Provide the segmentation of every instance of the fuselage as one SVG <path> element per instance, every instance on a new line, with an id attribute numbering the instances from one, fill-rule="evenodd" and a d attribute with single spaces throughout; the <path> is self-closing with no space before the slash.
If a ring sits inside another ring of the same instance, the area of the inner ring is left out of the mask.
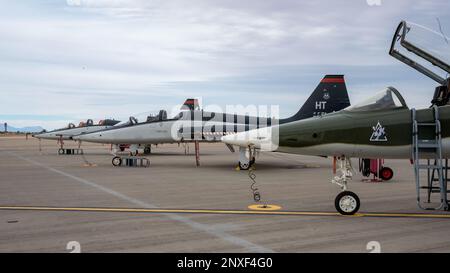
<path id="1" fill-rule="evenodd" d="M 273 120 L 269 118 L 263 118 L 217 113 L 212 113 L 200 111 L 187 111 L 180 117 L 171 119 L 119 126 L 92 133 L 75 136 L 73 139 L 78 140 L 96 143 L 121 144 L 125 143 L 130 144 L 153 144 L 198 141 L 205 142 L 219 142 L 222 136 L 232 133 L 240 132 L 272 125 Z"/>
<path id="2" fill-rule="evenodd" d="M 93 126 L 80 127 L 61 129 L 51 131 L 33 135 L 33 137 L 40 139 L 55 140 L 68 140 L 72 139 L 73 136 L 83 134 L 95 132 L 106 129 L 107 129 L 113 126 L 95 125 L 91 125 Z"/>
<path id="3" fill-rule="evenodd" d="M 288 118 L 282 119 L 276 119 L 268 117 L 259 117 L 254 114 L 253 116 L 204 111 L 188 108 L 191 110 L 182 112 L 172 119 L 167 119 L 167 115 L 160 115 L 151 118 L 147 118 L 147 122 L 138 123 L 138 120 L 132 117 L 126 124 L 119 124 L 112 128 L 99 132 L 80 135 L 73 138 L 78 140 L 97 143 L 122 144 L 154 144 L 180 142 L 189 142 L 193 141 L 210 142 L 221 141 L 222 137 L 228 135 L 290 122 L 343 109 L 350 105 L 347 91 L 343 75 L 326 75 L 317 86 L 310 96 L 296 114 Z M 250 113 L 257 113 L 258 107 L 248 107 Z M 278 114 L 266 109 L 265 114 L 273 116 Z"/>
<path id="4" fill-rule="evenodd" d="M 262 129 L 251 132 L 224 137 L 224 142 L 245 147 L 252 146 L 258 148 L 268 147 L 268 145 L 262 147 L 263 143 L 272 142 L 271 151 L 308 155 L 323 156 L 339 156 L 373 158 L 411 158 L 412 148 L 412 130 L 413 126 L 411 109 L 406 108 L 381 110 L 361 112 L 355 112 L 344 110 L 319 117 L 315 117 L 277 126 L 271 130 L 270 134 L 265 133 Z M 450 156 L 450 106 L 441 106 L 439 110 L 442 140 L 442 150 L 444 158 Z M 417 122 L 434 122 L 433 108 L 417 110 Z M 422 139 L 435 139 L 435 127 L 421 129 L 420 134 Z M 381 129 L 383 134 L 379 134 Z"/>

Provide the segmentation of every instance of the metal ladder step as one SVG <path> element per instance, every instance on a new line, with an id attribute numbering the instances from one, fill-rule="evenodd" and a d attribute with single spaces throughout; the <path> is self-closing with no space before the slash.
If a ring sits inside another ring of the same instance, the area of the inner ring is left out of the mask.
<path id="1" fill-rule="evenodd" d="M 422 143 L 424 144 L 419 144 L 416 146 L 420 149 L 430 149 L 434 148 L 435 149 L 439 148 L 439 144 L 432 144 Z"/>
<path id="2" fill-rule="evenodd" d="M 417 123 L 418 126 L 436 126 L 436 123 Z"/>
<path id="3" fill-rule="evenodd" d="M 418 164 L 418 168 L 421 169 L 440 169 L 441 167 L 437 165 L 430 165 L 422 164 Z"/>
<path id="4" fill-rule="evenodd" d="M 417 193 L 417 201 L 420 208 L 429 210 L 430 209 L 448 209 L 447 195 L 450 191 L 447 189 L 448 175 L 448 159 L 445 159 L 445 167 L 444 167 L 442 155 L 442 147 L 441 124 L 439 118 L 439 108 L 434 105 L 432 109 L 433 113 L 434 121 L 417 121 L 416 109 L 411 109 L 412 119 L 412 157 L 415 169 L 415 177 Z M 439 206 L 433 208 L 425 203 L 430 203 L 430 197 L 432 193 L 440 193 Z M 429 134 L 432 133 L 425 127 L 434 128 L 434 138 L 430 139 L 419 139 L 420 132 Z M 425 181 L 421 182 L 420 170 L 427 170 L 427 177 Z M 425 190 L 428 196 L 428 202 L 421 201 L 421 196 Z M 419 158 L 428 158 L 426 164 L 420 162 Z"/>
<path id="5" fill-rule="evenodd" d="M 439 179 L 438 178 L 434 178 L 430 181 L 437 182 L 439 182 Z M 450 178 L 446 178 L 448 179 L 444 179 L 444 181 L 450 182 Z"/>

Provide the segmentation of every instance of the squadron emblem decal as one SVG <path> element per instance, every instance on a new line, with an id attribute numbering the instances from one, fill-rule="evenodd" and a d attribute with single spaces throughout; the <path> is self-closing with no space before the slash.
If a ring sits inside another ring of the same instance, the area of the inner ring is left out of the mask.
<path id="1" fill-rule="evenodd" d="M 379 141 L 387 141 L 387 139 L 385 129 L 380 123 L 379 120 L 377 124 L 375 127 L 372 127 L 373 131 L 373 132 L 370 138 L 370 141 L 374 142 Z"/>

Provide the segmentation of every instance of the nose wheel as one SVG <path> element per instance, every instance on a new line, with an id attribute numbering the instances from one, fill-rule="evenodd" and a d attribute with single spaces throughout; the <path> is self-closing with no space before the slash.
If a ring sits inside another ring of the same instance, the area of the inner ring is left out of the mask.
<path id="1" fill-rule="evenodd" d="M 335 207 L 338 212 L 343 215 L 354 215 L 359 210 L 360 206 L 360 201 L 358 196 L 354 193 L 350 191 L 344 191 L 342 192 L 336 196 L 335 203 Z"/>
<path id="2" fill-rule="evenodd" d="M 247 162 L 246 162 L 239 161 L 238 163 L 240 171 L 241 170 L 247 170 L 255 164 L 256 159 L 254 157 L 253 159 Z"/>
<path id="3" fill-rule="evenodd" d="M 356 213 L 360 207 L 360 200 L 358 196 L 353 192 L 347 190 L 347 182 L 352 178 L 353 174 L 353 169 L 351 165 L 351 161 L 344 156 L 340 156 L 342 157 L 337 158 L 338 162 L 336 171 L 336 175 L 334 177 L 331 182 L 337 185 L 341 188 L 342 192 L 337 195 L 335 199 L 335 207 L 338 212 L 343 215 L 352 215 Z"/>
<path id="4" fill-rule="evenodd" d="M 122 164 L 122 160 L 121 157 L 116 156 L 116 158 L 115 156 L 112 160 L 112 165 L 116 167 L 121 165 Z"/>

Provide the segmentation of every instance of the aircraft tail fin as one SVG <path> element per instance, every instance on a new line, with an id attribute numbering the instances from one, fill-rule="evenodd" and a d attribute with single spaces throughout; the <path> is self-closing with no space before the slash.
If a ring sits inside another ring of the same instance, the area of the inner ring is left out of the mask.
<path id="1" fill-rule="evenodd" d="M 198 99 L 186 99 L 186 100 L 183 104 L 181 108 L 181 110 L 200 110 L 199 103 L 198 104 Z"/>
<path id="2" fill-rule="evenodd" d="M 297 113 L 290 118 L 280 119 L 280 124 L 317 116 L 341 110 L 351 105 L 350 102 L 345 82 L 343 75 L 326 75 L 321 81 L 314 91 Z"/>

